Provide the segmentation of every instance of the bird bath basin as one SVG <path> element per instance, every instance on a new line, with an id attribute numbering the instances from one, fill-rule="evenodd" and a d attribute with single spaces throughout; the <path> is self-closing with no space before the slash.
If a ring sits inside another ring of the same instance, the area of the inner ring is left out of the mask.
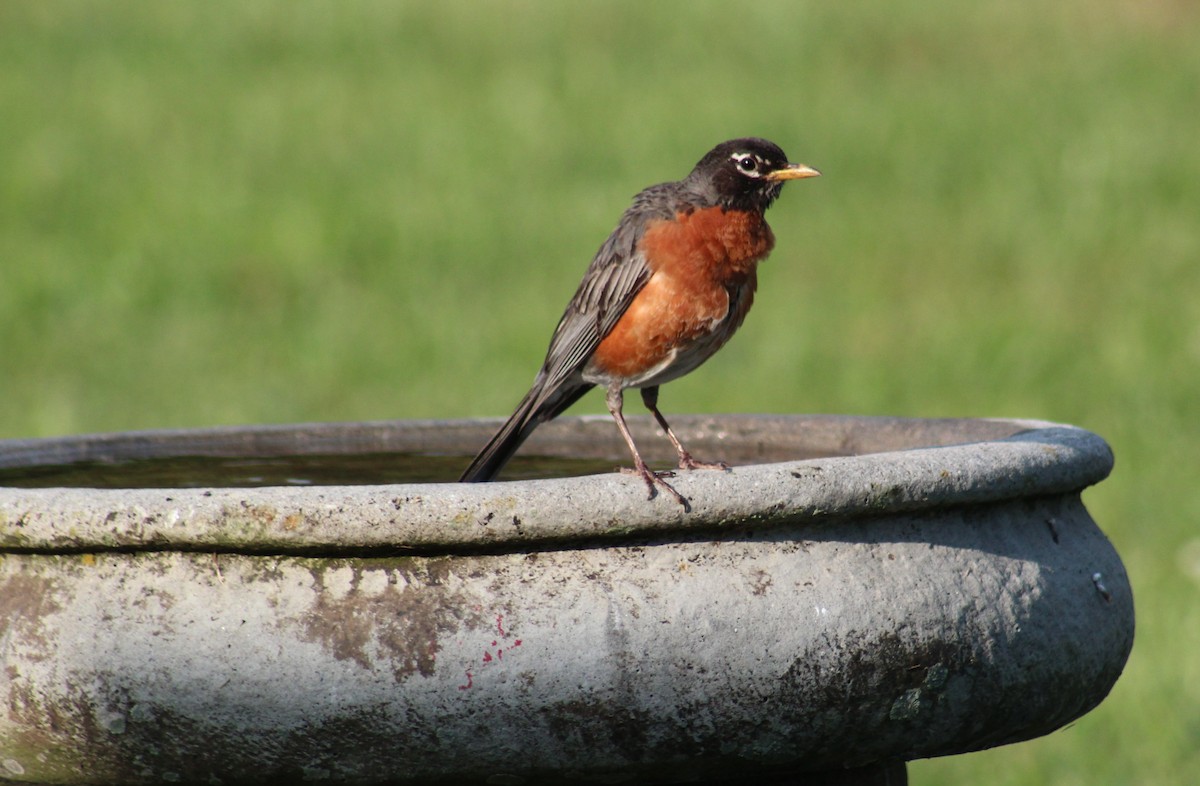
<path id="1" fill-rule="evenodd" d="M 1080 491 L 1108 475 L 1113 457 L 1103 439 L 1074 427 L 1030 421 L 724 416 L 672 419 L 697 457 L 727 459 L 735 469 L 686 473 L 672 482 L 690 501 L 690 511 L 662 496 L 648 500 L 642 480 L 608 471 L 628 458 L 608 418 L 564 418 L 540 427 L 511 468 L 517 475 L 599 474 L 479 484 L 447 483 L 497 425 L 492 421 L 339 424 L 151 432 L 0 443 L 0 780 L 63 783 L 554 783 L 781 782 L 810 773 L 822 783 L 902 783 L 905 760 L 965 752 L 1042 736 L 1087 712 L 1106 696 L 1126 661 L 1133 639 L 1133 603 L 1123 565 L 1080 501 Z M 647 418 L 629 421 L 651 463 L 672 458 Z M 101 488 L 66 488 L 79 469 L 107 474 Z M 125 469 L 144 487 L 124 488 L 111 471 Z M 238 477 L 205 475 L 219 464 Z"/>

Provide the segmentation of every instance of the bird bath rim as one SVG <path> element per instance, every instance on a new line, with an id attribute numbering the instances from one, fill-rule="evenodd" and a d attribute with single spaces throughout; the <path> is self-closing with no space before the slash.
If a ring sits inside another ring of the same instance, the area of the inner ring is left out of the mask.
<path id="1" fill-rule="evenodd" d="M 728 415 L 677 417 L 679 433 L 700 452 L 732 461 L 731 471 L 685 471 L 672 481 L 691 503 L 688 511 L 661 495 L 649 500 L 641 480 L 618 473 L 549 479 L 483 483 L 399 483 L 390 485 L 172 489 L 0 488 L 0 551 L 75 551 L 142 548 L 312 554 L 404 549 L 406 553 L 522 550 L 536 544 L 697 534 L 749 526 L 760 528 L 803 519 L 816 523 L 850 516 L 896 513 L 1078 491 L 1105 478 L 1112 469 L 1112 452 L 1101 437 L 1077 427 L 1043 421 L 1010 419 L 914 419 L 873 417 Z M 0 442 L 0 467 L 168 455 L 276 455 L 341 451 L 404 450 L 431 455 L 467 455 L 496 427 L 497 419 L 310 424 L 136 432 Z M 619 463 L 622 447 L 607 417 L 566 417 L 540 428 L 524 449 L 529 454 L 609 456 Z M 648 418 L 630 418 L 635 440 L 652 441 L 653 424 Z M 667 454 L 646 452 L 653 461 Z"/>

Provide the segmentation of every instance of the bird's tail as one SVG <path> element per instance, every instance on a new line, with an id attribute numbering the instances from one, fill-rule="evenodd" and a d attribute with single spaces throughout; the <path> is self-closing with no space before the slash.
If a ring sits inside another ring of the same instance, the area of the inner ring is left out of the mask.
<path id="1" fill-rule="evenodd" d="M 581 382 L 574 385 L 561 386 L 548 393 L 542 389 L 542 384 L 536 384 L 526 395 L 509 418 L 478 454 L 460 478 L 460 482 L 482 482 L 492 480 L 539 424 L 555 417 L 576 401 L 593 386 Z"/>

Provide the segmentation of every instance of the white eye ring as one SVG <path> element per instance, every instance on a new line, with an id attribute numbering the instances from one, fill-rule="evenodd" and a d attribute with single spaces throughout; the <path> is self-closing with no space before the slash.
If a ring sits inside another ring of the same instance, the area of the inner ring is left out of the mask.
<path id="1" fill-rule="evenodd" d="M 736 163 L 740 172 L 747 175 L 758 177 L 760 173 L 760 162 L 757 157 L 752 154 L 746 153 L 736 153 L 731 157 Z"/>

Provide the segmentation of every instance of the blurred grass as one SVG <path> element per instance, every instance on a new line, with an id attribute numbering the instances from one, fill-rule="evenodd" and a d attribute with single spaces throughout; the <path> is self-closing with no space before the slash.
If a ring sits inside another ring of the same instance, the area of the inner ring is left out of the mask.
<path id="1" fill-rule="evenodd" d="M 682 176 L 713 143 L 736 135 L 763 134 L 827 176 L 790 186 L 771 214 L 779 248 L 763 269 L 756 310 L 731 346 L 699 372 L 664 389 L 664 410 L 1014 416 L 1071 421 L 1108 437 L 1118 458 L 1114 477 L 1087 493 L 1088 505 L 1120 550 L 1133 577 L 1139 616 L 1138 642 L 1126 673 L 1108 701 L 1069 729 L 1028 744 L 911 766 L 914 784 L 1187 784 L 1200 768 L 1200 500 L 1196 487 L 1200 391 L 1200 7 L 1182 0 L 955 3 L 661 3 L 292 3 L 252 0 L 236 3 L 3 3 L 0 13 L 0 437 L 218 424 L 507 414 L 534 374 L 553 326 L 589 258 L 638 188 Z M 575 411 L 603 411 L 597 395 Z"/>

